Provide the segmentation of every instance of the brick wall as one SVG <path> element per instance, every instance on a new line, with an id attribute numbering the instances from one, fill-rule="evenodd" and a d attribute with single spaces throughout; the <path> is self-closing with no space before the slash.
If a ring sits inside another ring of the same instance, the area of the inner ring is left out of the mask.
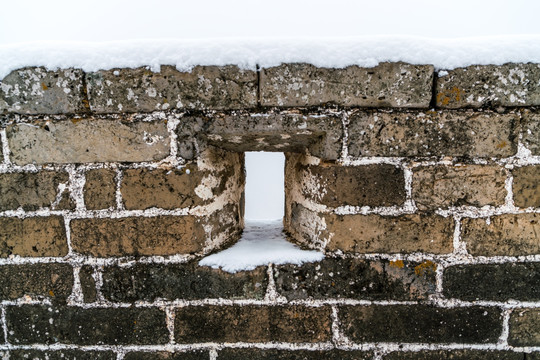
<path id="1" fill-rule="evenodd" d="M 187 74 L 165 65 L 158 74 L 145 69 L 115 69 L 87 74 L 77 68 L 52 71 L 41 68 L 18 69 L 0 81 L 1 168 L 0 172 L 0 354 L 7 359 L 371 359 L 540 359 L 540 109 L 540 64 L 480 66 L 437 72 L 433 67 L 386 62 L 374 68 L 326 69 L 304 64 L 289 64 L 252 71 L 229 67 L 197 67 Z M 277 151 L 286 153 L 285 178 L 286 206 L 284 227 L 293 242 L 326 252 L 324 261 L 302 265 L 271 265 L 233 274 L 198 266 L 200 257 L 235 243 L 243 228 L 244 151 Z"/>

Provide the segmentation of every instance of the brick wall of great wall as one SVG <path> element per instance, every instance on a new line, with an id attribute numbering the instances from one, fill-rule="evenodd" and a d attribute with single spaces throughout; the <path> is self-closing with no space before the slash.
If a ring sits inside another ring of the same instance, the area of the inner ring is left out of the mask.
<path id="1" fill-rule="evenodd" d="M 373 68 L 326 69 L 304 64 L 290 64 L 250 71 L 234 67 L 196 67 L 187 74 L 165 65 L 158 74 L 145 69 L 117 69 L 87 73 L 77 69 L 49 70 L 33 67 L 14 71 L 0 82 L 0 353 L 4 359 L 368 359 L 372 360 L 417 359 L 540 359 L 540 109 L 540 64 L 480 66 L 436 72 L 432 66 L 385 63 Z M 301 266 L 271 265 L 233 274 L 198 266 L 199 258 L 236 242 L 243 228 L 244 151 L 284 151 L 286 205 L 284 225 L 293 242 L 325 251 L 325 260 Z"/>

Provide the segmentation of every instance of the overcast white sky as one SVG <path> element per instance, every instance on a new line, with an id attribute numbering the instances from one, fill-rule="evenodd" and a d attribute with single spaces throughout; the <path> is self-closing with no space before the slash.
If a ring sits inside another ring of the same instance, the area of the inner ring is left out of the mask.
<path id="1" fill-rule="evenodd" d="M 423 0 L 334 0 L 330 1 L 312 0 L 238 0 L 234 1 L 208 0 L 175 1 L 169 0 L 97 0 L 87 1 L 65 0 L 0 0 L 0 44 L 34 41 L 110 41 L 130 39 L 173 38 L 257 37 L 331 37 L 394 34 L 452 38 L 459 37 L 523 34 L 540 34 L 540 0 L 461 0 L 445 1 Z"/>

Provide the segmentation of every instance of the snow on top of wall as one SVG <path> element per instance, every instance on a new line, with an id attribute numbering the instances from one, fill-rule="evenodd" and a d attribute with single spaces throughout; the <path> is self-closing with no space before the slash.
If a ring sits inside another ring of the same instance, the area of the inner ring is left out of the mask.
<path id="1" fill-rule="evenodd" d="M 381 62 L 394 62 L 401 61 L 413 64 L 432 64 L 438 69 L 452 69 L 471 65 L 540 62 L 540 35 L 521 35 L 451 39 L 385 35 L 364 37 L 273 39 L 244 39 L 154 40 L 130 40 L 114 42 L 40 42 L 0 45 L 0 80 L 15 69 L 31 66 L 44 66 L 49 69 L 68 68 L 80 68 L 86 71 L 93 71 L 104 69 L 148 66 L 154 71 L 159 71 L 160 65 L 174 65 L 181 71 L 189 70 L 197 65 L 225 65 L 234 64 L 246 69 L 255 69 L 257 65 L 264 67 L 276 66 L 282 63 L 309 63 L 316 66 L 341 68 L 351 65 L 372 67 Z"/>

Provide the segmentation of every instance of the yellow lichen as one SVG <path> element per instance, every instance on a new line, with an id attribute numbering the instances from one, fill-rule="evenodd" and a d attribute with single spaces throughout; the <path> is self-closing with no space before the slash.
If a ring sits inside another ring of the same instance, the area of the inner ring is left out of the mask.
<path id="1" fill-rule="evenodd" d="M 427 272 L 431 271 L 435 272 L 437 267 L 436 264 L 431 261 L 427 260 L 420 264 L 415 267 L 415 274 L 418 276 L 422 276 Z"/>
<path id="2" fill-rule="evenodd" d="M 51 290 L 50 289 L 49 294 L 50 296 L 54 297 L 55 295 L 53 291 Z"/>
<path id="3" fill-rule="evenodd" d="M 404 264 L 403 260 L 393 260 L 395 261 L 390 261 L 390 267 L 404 268 Z"/>
<path id="4" fill-rule="evenodd" d="M 48 88 L 46 84 L 42 82 L 41 85 L 43 90 L 48 90 Z"/>

